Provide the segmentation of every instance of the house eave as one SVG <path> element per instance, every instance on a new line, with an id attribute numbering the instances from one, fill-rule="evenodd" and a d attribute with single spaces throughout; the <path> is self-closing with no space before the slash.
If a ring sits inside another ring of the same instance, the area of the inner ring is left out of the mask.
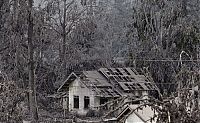
<path id="1" fill-rule="evenodd" d="M 57 92 L 63 92 L 61 91 L 63 87 L 72 75 L 73 75 L 77 78 L 79 77 L 73 72 L 67 77 L 66 81 L 65 79 L 64 81 L 60 87 L 58 88 Z M 68 85 L 70 84 L 69 82 Z"/>

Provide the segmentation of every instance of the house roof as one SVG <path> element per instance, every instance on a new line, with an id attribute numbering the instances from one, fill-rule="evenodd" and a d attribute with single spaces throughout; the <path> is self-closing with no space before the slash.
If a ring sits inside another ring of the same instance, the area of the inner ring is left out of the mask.
<path id="1" fill-rule="evenodd" d="M 140 75 L 135 69 L 131 68 L 103 68 L 99 69 L 99 73 L 100 72 L 105 76 L 106 76 L 108 80 L 111 80 L 114 84 L 118 84 L 123 90 L 123 91 L 128 92 L 138 90 L 158 90 L 156 84 L 152 82 L 146 77 L 144 75 Z"/>
<path id="2" fill-rule="evenodd" d="M 72 72 L 62 84 L 58 89 L 57 91 L 60 92 L 64 91 L 66 87 L 67 88 L 68 87 L 71 82 L 72 82 L 77 78 L 79 77 L 73 72 Z"/>
<path id="3" fill-rule="evenodd" d="M 85 83 L 85 86 L 94 90 L 97 94 L 97 95 L 106 97 L 113 96 L 119 96 L 123 94 L 121 93 L 130 93 L 131 91 L 140 90 L 158 90 L 155 84 L 156 83 L 151 82 L 148 78 L 143 75 L 140 75 L 135 69 L 131 68 L 100 68 L 99 70 L 79 72 L 78 75 L 74 73 L 71 73 L 68 77 L 63 83 L 58 90 L 59 91 L 61 92 L 62 91 L 69 86 L 69 84 L 75 80 L 77 78 L 79 78 L 84 85 Z"/>
<path id="4" fill-rule="evenodd" d="M 123 109 L 122 112 L 117 116 L 117 120 L 119 121 L 122 120 L 126 120 L 130 115 L 134 113 L 137 117 L 139 117 L 142 121 L 146 123 L 147 122 L 149 121 L 150 123 L 150 119 L 154 117 L 154 114 L 157 114 L 157 112 L 153 110 L 152 109 L 150 106 L 147 106 L 137 109 L 139 105 L 127 105 L 129 106 L 125 107 L 124 111 Z"/>
<path id="5" fill-rule="evenodd" d="M 81 77 L 82 83 L 83 83 L 87 86 L 86 87 L 90 88 L 94 91 L 96 92 L 96 96 L 109 97 L 117 97 L 121 95 L 120 92 L 119 92 L 115 89 L 113 87 L 103 75 L 97 71 L 83 71 L 83 73 Z"/>
<path id="6" fill-rule="evenodd" d="M 110 86 L 112 85 L 108 83 L 107 79 L 103 76 L 97 71 L 83 71 L 83 72 L 85 79 L 84 81 L 86 81 L 85 84 L 92 84 L 91 83 L 96 86 L 102 86 L 100 87 L 105 86 Z M 88 80 L 88 83 L 87 82 Z"/>

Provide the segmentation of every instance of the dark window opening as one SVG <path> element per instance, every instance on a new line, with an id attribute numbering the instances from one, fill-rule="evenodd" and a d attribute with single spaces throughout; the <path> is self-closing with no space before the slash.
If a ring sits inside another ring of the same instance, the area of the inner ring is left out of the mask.
<path id="1" fill-rule="evenodd" d="M 198 97 L 198 91 L 194 91 L 194 98 L 197 99 Z"/>
<path id="2" fill-rule="evenodd" d="M 74 96 L 74 108 L 79 108 L 79 96 Z"/>
<path id="3" fill-rule="evenodd" d="M 84 96 L 84 108 L 87 108 L 85 109 L 89 108 L 90 102 L 90 98 L 88 96 Z"/>
<path id="4" fill-rule="evenodd" d="M 109 101 L 107 100 L 109 99 L 102 97 L 101 97 L 100 100 L 100 105 L 104 104 Z M 102 108 L 104 109 L 108 109 L 108 106 L 106 105 Z"/>

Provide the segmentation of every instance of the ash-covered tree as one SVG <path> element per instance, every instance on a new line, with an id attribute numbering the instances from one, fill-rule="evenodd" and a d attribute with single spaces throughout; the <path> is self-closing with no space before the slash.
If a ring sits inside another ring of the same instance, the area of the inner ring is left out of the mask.
<path id="1" fill-rule="evenodd" d="M 178 66 L 179 62 L 179 56 L 182 51 L 186 51 L 193 59 L 197 59 L 197 55 L 199 51 L 197 51 L 199 42 L 199 33 L 198 20 L 199 14 L 193 12 L 198 8 L 196 1 L 175 1 L 177 0 L 169 1 L 160 0 L 158 1 L 144 1 L 138 1 L 133 7 L 133 17 L 131 25 L 130 23 L 130 28 L 127 32 L 127 37 L 129 38 L 129 42 L 133 42 L 132 51 L 135 49 L 137 50 L 134 52 L 130 52 L 131 56 L 135 56 L 137 63 L 138 68 L 145 67 L 143 66 L 148 66 L 151 73 L 154 79 L 158 84 L 158 85 L 162 90 L 165 89 L 169 91 L 167 92 L 175 91 L 174 84 L 176 84 L 174 78 L 176 73 L 180 70 L 180 66 Z M 156 60 L 154 61 L 147 61 L 149 60 Z M 186 55 L 186 60 L 188 59 Z"/>

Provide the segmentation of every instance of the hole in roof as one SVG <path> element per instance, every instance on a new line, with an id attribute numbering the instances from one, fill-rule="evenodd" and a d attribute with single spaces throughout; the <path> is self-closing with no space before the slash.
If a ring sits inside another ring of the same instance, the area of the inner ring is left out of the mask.
<path id="1" fill-rule="evenodd" d="M 117 68 L 116 67 L 116 71 L 121 75 L 123 75 L 121 71 Z"/>
<path id="2" fill-rule="evenodd" d="M 131 82 L 132 81 L 129 76 L 126 76 L 126 79 L 129 81 L 127 82 Z"/>
<path id="3" fill-rule="evenodd" d="M 137 85 L 140 89 L 144 89 L 138 82 Z"/>
<path id="4" fill-rule="evenodd" d="M 133 77 L 130 78 L 133 80 L 135 80 L 135 78 Z"/>
<path id="5" fill-rule="evenodd" d="M 105 73 L 109 74 L 107 75 L 110 75 L 110 72 L 109 71 Z"/>
<path id="6" fill-rule="evenodd" d="M 134 91 L 136 88 L 133 84 L 130 85 Z"/>
<path id="7" fill-rule="evenodd" d="M 108 68 L 108 72 L 109 70 L 110 74 L 115 75 L 115 73 L 111 70 L 113 69 Z"/>
<path id="8" fill-rule="evenodd" d="M 112 76 L 108 77 L 111 79 L 109 80 L 114 80 L 116 79 Z"/>
<path id="9" fill-rule="evenodd" d="M 129 75 L 132 75 L 127 71 L 128 70 L 124 68 L 123 70 Z"/>
<path id="10" fill-rule="evenodd" d="M 137 71 L 135 69 L 131 68 L 131 69 L 133 72 L 133 73 L 137 75 Z"/>
<path id="11" fill-rule="evenodd" d="M 120 76 L 118 76 L 121 81 L 124 81 L 124 79 Z"/>
<path id="12" fill-rule="evenodd" d="M 114 91 L 116 95 L 118 95 L 120 94 L 115 90 Z"/>
<path id="13" fill-rule="evenodd" d="M 119 73 L 117 72 L 113 72 L 116 74 L 114 75 L 119 75 Z"/>
<path id="14" fill-rule="evenodd" d="M 117 81 L 120 82 L 121 81 L 119 77 L 118 76 L 114 76 L 114 79 L 115 77 Z"/>
<path id="15" fill-rule="evenodd" d="M 149 84 L 150 83 L 145 83 L 145 85 L 150 91 L 151 89 L 151 88 Z"/>
<path id="16" fill-rule="evenodd" d="M 125 81 L 129 81 L 128 80 L 124 75 L 123 78 Z"/>
<path id="17" fill-rule="evenodd" d="M 133 89 L 129 86 L 126 86 L 130 89 L 128 90 L 132 90 Z"/>

